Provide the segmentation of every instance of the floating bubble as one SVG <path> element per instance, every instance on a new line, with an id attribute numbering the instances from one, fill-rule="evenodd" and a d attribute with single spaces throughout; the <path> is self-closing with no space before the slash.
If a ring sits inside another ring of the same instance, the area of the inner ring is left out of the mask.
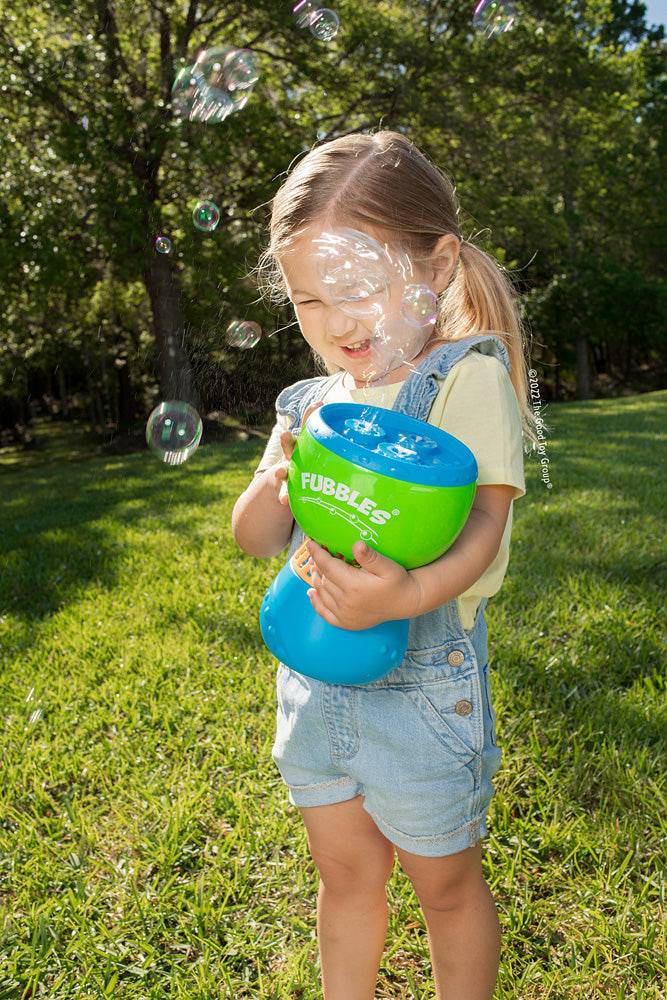
<path id="1" fill-rule="evenodd" d="M 259 64 L 256 55 L 250 50 L 244 49 L 240 50 L 231 50 L 226 57 L 222 65 L 223 78 L 228 91 L 245 90 L 254 87 L 259 77 Z"/>
<path id="2" fill-rule="evenodd" d="M 243 349 L 250 349 L 258 344 L 262 336 L 262 331 L 260 325 L 253 321 L 247 321 L 233 320 L 229 325 L 226 332 L 226 341 L 229 346 L 236 347 Z"/>
<path id="3" fill-rule="evenodd" d="M 259 65 L 256 55 L 249 50 L 225 47 L 202 50 L 193 66 L 182 68 L 176 76 L 172 90 L 172 108 L 175 114 L 193 121 L 205 123 L 218 123 L 223 121 L 232 113 L 244 107 L 259 76 Z"/>
<path id="4" fill-rule="evenodd" d="M 318 11 L 318 4 L 311 0 L 301 0 L 293 6 L 293 14 L 298 28 L 304 28 L 309 26 L 312 19 Z"/>
<path id="5" fill-rule="evenodd" d="M 340 26 L 340 20 L 337 14 L 332 10 L 323 8 L 316 11 L 312 16 L 308 25 L 313 36 L 322 41 L 331 41 L 336 35 Z"/>
<path id="6" fill-rule="evenodd" d="M 193 223 L 198 230 L 205 232 L 211 232 L 215 230 L 220 220 L 220 210 L 214 202 L 206 200 L 202 200 L 196 204 L 192 214 Z"/>
<path id="7" fill-rule="evenodd" d="M 406 321 L 415 327 L 420 328 L 434 324 L 437 317 L 437 296 L 427 285 L 411 284 L 406 286 L 402 299 L 402 314 Z"/>
<path id="8" fill-rule="evenodd" d="M 516 20 L 516 10 L 510 0 L 479 0 L 474 10 L 473 19 L 473 27 L 486 38 L 503 33 L 511 29 Z"/>
<path id="9" fill-rule="evenodd" d="M 172 242 L 169 237 L 162 235 L 158 235 L 154 242 L 154 248 L 158 254 L 169 254 L 172 248 Z"/>
<path id="10" fill-rule="evenodd" d="M 202 434 L 202 421 L 196 410 L 187 402 L 171 400 L 160 403 L 151 413 L 148 419 L 146 429 L 146 440 L 150 450 L 164 462 L 171 465 L 181 464 L 189 458 L 199 445 Z"/>

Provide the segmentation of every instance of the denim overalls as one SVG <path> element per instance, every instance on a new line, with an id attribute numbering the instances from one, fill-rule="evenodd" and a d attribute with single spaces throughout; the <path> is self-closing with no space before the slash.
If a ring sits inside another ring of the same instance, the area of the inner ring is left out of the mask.
<path id="1" fill-rule="evenodd" d="M 496 745 L 495 718 L 489 685 L 487 630 L 484 611 L 489 598 L 482 598 L 471 631 L 463 628 L 455 599 L 410 620 L 407 651 L 402 664 L 376 681 L 359 685 L 333 685 L 298 673 L 280 662 L 277 675 L 277 724 L 272 756 L 289 790 L 289 802 L 298 806 L 333 804 L 363 794 L 363 805 L 385 837 L 399 847 L 422 856 L 450 855 L 475 844 L 487 833 L 486 810 L 494 792 L 492 778 L 500 765 L 501 749 Z M 473 348 L 496 357 L 510 370 L 508 351 L 498 336 L 482 334 L 438 346 L 406 380 L 392 408 L 426 422 L 439 388 L 438 382 Z M 292 433 L 297 437 L 306 407 L 325 397 L 338 374 L 299 381 L 278 394 L 276 412 L 290 416 Z M 288 553 L 290 559 L 305 537 L 295 522 Z"/>

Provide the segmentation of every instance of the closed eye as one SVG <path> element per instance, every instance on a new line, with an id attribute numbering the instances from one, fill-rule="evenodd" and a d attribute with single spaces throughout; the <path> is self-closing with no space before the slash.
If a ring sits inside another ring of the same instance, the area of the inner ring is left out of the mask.
<path id="1" fill-rule="evenodd" d="M 298 307 L 308 304 L 318 304 L 320 300 L 305 300 L 297 304 L 297 308 Z"/>

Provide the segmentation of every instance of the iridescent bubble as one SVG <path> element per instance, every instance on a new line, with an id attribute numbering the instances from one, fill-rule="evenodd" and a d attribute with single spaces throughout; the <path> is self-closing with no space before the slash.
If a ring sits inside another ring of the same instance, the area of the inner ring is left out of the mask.
<path id="1" fill-rule="evenodd" d="M 223 79 L 229 91 L 244 90 L 253 87 L 259 78 L 259 65 L 256 55 L 250 50 L 244 49 L 240 50 L 231 50 L 226 57 L 222 65 Z"/>
<path id="2" fill-rule="evenodd" d="M 220 210 L 214 202 L 206 200 L 202 200 L 197 203 L 192 214 L 193 223 L 198 230 L 205 232 L 212 232 L 217 226 L 220 220 Z"/>
<path id="3" fill-rule="evenodd" d="M 433 325 L 437 317 L 437 296 L 428 286 L 419 284 L 411 284 L 406 286 L 403 294 L 401 308 L 403 317 L 413 326 L 419 328 Z"/>
<path id="4" fill-rule="evenodd" d="M 478 0 L 473 15 L 473 28 L 486 38 L 503 33 L 511 29 L 516 20 L 516 10 L 510 0 Z"/>
<path id="5" fill-rule="evenodd" d="M 388 291 L 391 280 L 391 263 L 382 245 L 370 235 L 351 229 L 342 229 L 324 233 L 312 241 L 316 249 L 316 266 L 326 292 L 332 303 L 339 306 L 341 310 L 353 316 L 380 315 L 388 299 Z"/>
<path id="6" fill-rule="evenodd" d="M 208 123 L 218 123 L 224 121 L 232 112 L 240 110 L 246 103 L 259 76 L 257 56 L 249 50 L 224 47 L 202 50 L 193 66 L 182 68 L 177 75 L 172 90 L 172 108 L 175 114 L 193 121 Z"/>
<path id="7" fill-rule="evenodd" d="M 162 235 L 158 235 L 154 242 L 154 248 L 158 254 L 169 254 L 172 248 L 172 242 L 169 237 Z"/>
<path id="8" fill-rule="evenodd" d="M 229 325 L 226 332 L 226 341 L 229 346 L 245 349 L 252 348 L 258 344 L 262 336 L 262 331 L 260 325 L 253 321 L 247 321 L 233 320 Z"/>
<path id="9" fill-rule="evenodd" d="M 148 419 L 146 429 L 146 441 L 152 452 L 164 462 L 171 465 L 177 465 L 186 461 L 198 447 L 202 434 L 202 421 L 196 410 L 187 402 L 171 400 L 160 403 L 151 413 Z"/>
<path id="10" fill-rule="evenodd" d="M 312 19 L 318 11 L 318 4 L 311 0 L 301 0 L 293 6 L 293 14 L 298 28 L 304 28 L 309 26 Z"/>
<path id="11" fill-rule="evenodd" d="M 327 41 L 332 40 L 336 35 L 339 29 L 340 24 L 340 20 L 337 14 L 332 10 L 323 8 L 316 11 L 309 21 L 309 28 L 311 32 L 318 40 Z"/>
<path id="12" fill-rule="evenodd" d="M 333 329 L 333 313 L 326 313 L 325 322 L 331 324 L 331 359 L 349 371 L 354 371 L 355 378 L 372 383 L 413 360 L 420 354 L 432 331 L 434 312 L 432 294 L 426 286 L 411 284 L 413 277 L 412 263 L 405 252 L 382 244 L 369 234 L 352 229 L 342 228 L 318 234 L 312 241 L 315 251 L 315 264 L 321 284 L 317 295 L 357 321 L 353 327 L 349 325 L 343 337 L 340 323 Z M 404 305 L 405 288 L 410 289 Z"/>

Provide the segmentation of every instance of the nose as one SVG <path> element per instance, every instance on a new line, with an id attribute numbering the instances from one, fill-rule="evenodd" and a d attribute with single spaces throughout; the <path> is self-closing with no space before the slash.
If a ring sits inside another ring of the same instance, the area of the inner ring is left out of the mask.
<path id="1" fill-rule="evenodd" d="M 354 330 L 356 326 L 356 320 L 343 312 L 334 305 L 328 307 L 325 323 L 326 330 L 329 335 L 338 338 L 343 339 L 351 334 Z"/>

